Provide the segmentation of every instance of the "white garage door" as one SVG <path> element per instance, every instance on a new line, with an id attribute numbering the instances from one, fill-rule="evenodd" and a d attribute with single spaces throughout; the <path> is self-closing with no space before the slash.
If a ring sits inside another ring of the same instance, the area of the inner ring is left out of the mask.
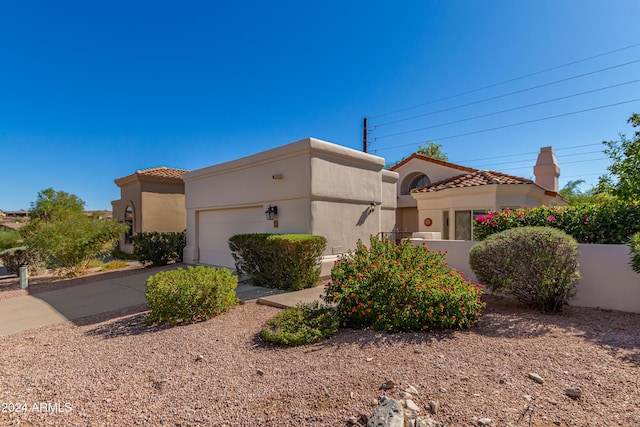
<path id="1" fill-rule="evenodd" d="M 266 220 L 262 207 L 253 207 L 251 208 L 233 209 L 199 212 L 198 236 L 199 248 L 199 261 L 203 264 L 235 268 L 234 261 L 228 246 L 228 239 L 235 234 L 246 233 L 259 233 L 266 232 L 267 226 L 271 223 Z"/>

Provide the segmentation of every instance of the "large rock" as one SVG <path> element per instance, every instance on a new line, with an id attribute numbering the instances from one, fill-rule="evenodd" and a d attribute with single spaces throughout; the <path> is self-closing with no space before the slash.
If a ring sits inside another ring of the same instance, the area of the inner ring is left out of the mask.
<path id="1" fill-rule="evenodd" d="M 367 427 L 404 427 L 404 414 L 401 402 L 394 399 L 384 398 L 374 412 L 372 416 L 367 423 Z"/>

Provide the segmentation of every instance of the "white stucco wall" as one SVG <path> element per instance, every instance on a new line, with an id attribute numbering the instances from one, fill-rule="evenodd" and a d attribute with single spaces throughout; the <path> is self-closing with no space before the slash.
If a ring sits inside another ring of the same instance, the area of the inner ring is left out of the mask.
<path id="1" fill-rule="evenodd" d="M 228 237 L 239 232 L 308 233 L 324 236 L 327 240 L 326 256 L 354 248 L 358 239 L 368 239 L 369 235 L 376 234 L 394 218 L 395 200 L 396 173 L 383 171 L 384 159 L 320 140 L 309 138 L 243 158 L 184 174 L 187 215 L 187 246 L 184 253 L 185 262 L 214 264 L 234 268 L 230 256 L 220 255 L 226 246 Z M 278 207 L 277 229 L 272 221 L 253 219 L 246 223 L 247 230 L 231 222 L 215 224 L 215 215 L 229 222 L 233 216 L 228 214 L 232 209 L 239 214 L 254 213 L 246 217 L 255 218 L 258 206 L 264 212 L 270 204 Z M 209 224 L 201 224 L 198 217 L 206 211 Z M 372 213 L 367 212 L 372 201 L 377 207 Z M 206 247 L 208 255 L 205 260 L 200 249 Z M 201 242 L 204 238 L 216 238 L 216 242 Z M 223 229 L 214 231 L 212 227 Z"/>
<path id="2" fill-rule="evenodd" d="M 624 245 L 579 244 L 579 268 L 582 278 L 576 283 L 576 296 L 570 304 L 576 306 L 589 307 L 640 313 L 640 274 L 634 272 L 629 265 L 630 253 L 628 246 Z M 416 240 L 415 244 L 425 243 L 431 250 L 447 252 L 446 256 L 449 265 L 463 272 L 474 283 L 478 282 L 469 265 L 469 252 L 476 243 L 471 241 L 435 240 L 422 241 Z"/>

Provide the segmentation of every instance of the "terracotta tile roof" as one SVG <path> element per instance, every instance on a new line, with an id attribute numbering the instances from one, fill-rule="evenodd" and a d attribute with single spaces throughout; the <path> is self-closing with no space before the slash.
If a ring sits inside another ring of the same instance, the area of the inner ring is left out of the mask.
<path id="1" fill-rule="evenodd" d="M 139 170 L 132 174 L 127 176 L 115 179 L 114 182 L 119 186 L 129 184 L 138 180 L 148 180 L 178 183 L 183 182 L 182 177 L 183 174 L 190 171 L 186 170 L 162 166 L 148 169 Z"/>
<path id="2" fill-rule="evenodd" d="M 415 192 L 435 192 L 450 188 L 474 187 L 478 186 L 498 184 L 533 184 L 532 180 L 493 171 L 478 171 L 467 174 L 463 174 L 429 184 L 425 186 L 412 190 Z"/>
<path id="3" fill-rule="evenodd" d="M 144 176 L 164 178 L 181 178 L 184 173 L 189 172 L 186 170 L 162 166 L 158 167 L 141 170 L 136 171 L 135 175 Z"/>
<path id="4" fill-rule="evenodd" d="M 413 153 L 408 157 L 392 167 L 388 170 L 394 171 L 411 160 L 412 159 L 416 159 L 436 164 L 443 166 L 460 170 L 468 172 L 477 172 L 478 170 L 473 168 L 467 167 L 460 165 L 428 157 Z"/>

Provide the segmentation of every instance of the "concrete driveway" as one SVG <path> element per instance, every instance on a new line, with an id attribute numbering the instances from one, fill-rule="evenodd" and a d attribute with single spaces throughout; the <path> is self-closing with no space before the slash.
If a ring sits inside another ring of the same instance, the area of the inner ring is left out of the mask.
<path id="1" fill-rule="evenodd" d="M 139 307 L 147 304 L 145 295 L 147 278 L 156 273 L 170 269 L 184 267 L 183 263 L 175 266 L 138 270 L 130 274 L 57 290 L 0 300 L 0 336 L 8 335 L 27 330 L 68 321 L 83 325 L 87 323 L 81 319 L 91 316 L 124 310 L 131 307 Z M 288 307 L 304 301 L 318 299 L 323 289 L 315 288 L 290 293 L 280 290 L 253 286 L 246 283 L 240 283 L 236 290 L 238 298 L 245 302 L 253 301 L 278 307 Z M 100 321 L 108 320 L 108 316 Z"/>

